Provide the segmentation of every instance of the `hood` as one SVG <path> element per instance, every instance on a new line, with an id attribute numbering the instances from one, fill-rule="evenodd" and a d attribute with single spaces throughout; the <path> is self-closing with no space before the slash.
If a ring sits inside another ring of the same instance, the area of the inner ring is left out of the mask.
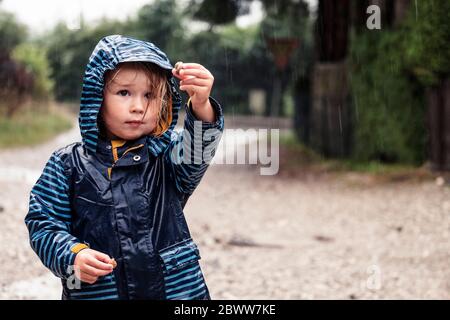
<path id="1" fill-rule="evenodd" d="M 178 115 L 181 105 L 181 98 L 176 88 L 174 79 L 171 72 L 172 66 L 165 53 L 152 43 L 118 35 L 110 35 L 100 40 L 90 57 L 84 74 L 81 98 L 79 120 L 79 124 L 83 143 L 88 151 L 95 153 L 97 150 L 99 135 L 99 129 L 97 125 L 97 119 L 103 100 L 104 76 L 106 71 L 115 69 L 118 64 L 124 62 L 138 61 L 154 63 L 167 71 L 168 80 L 172 96 L 172 122 L 167 131 L 161 137 L 147 136 L 147 143 L 150 151 L 154 156 L 158 156 L 166 149 L 170 142 L 173 131 L 178 119 Z"/>

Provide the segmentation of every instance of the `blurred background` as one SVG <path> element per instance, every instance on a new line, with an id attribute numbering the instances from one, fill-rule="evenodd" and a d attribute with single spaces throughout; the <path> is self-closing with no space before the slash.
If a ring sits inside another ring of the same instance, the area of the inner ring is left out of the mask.
<path id="1" fill-rule="evenodd" d="M 202 253 L 202 265 L 213 299 L 295 299 L 450 298 L 450 173 L 450 1 L 442 0 L 187 0 L 70 1 L 42 0 L 38 2 L 15 0 L 0 0 L 0 252 L 0 299 L 60 299 L 59 280 L 45 269 L 30 248 L 23 219 L 27 212 L 29 192 L 53 150 L 80 139 L 77 117 L 84 68 L 94 47 L 104 35 L 121 34 L 153 42 L 167 54 L 171 61 L 199 62 L 216 77 L 212 95 L 223 104 L 227 129 L 280 129 L 279 172 L 271 176 L 260 175 L 260 164 L 213 164 L 186 206 L 185 214 Z M 221 152 L 234 154 L 238 133 L 223 136 Z M 244 136 L 243 143 L 251 159 L 252 146 L 262 143 Z"/>

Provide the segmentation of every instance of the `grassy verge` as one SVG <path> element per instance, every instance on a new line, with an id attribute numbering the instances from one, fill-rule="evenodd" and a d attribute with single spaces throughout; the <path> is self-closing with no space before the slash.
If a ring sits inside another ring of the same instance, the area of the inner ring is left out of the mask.
<path id="1" fill-rule="evenodd" d="M 48 140 L 58 134 L 71 128 L 73 124 L 72 118 L 68 112 L 56 106 L 44 107 L 31 106 L 24 109 L 9 119 L 0 115 L 0 148 L 11 148 L 42 143 Z"/>
<path id="2" fill-rule="evenodd" d="M 295 175 L 295 171 L 308 171 L 318 173 L 353 173 L 372 176 L 378 180 L 387 181 L 398 181 L 414 179 L 420 179 L 418 180 L 433 178 L 434 174 L 423 166 L 419 167 L 407 164 L 392 164 L 382 163 L 378 161 L 362 162 L 349 159 L 328 159 L 323 157 L 301 143 L 297 139 L 293 132 L 280 134 L 280 171 L 286 171 L 291 175 Z"/>

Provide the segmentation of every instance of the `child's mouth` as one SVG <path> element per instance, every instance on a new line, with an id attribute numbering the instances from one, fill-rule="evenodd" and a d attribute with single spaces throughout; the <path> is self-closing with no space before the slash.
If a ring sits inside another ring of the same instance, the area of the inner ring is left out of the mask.
<path id="1" fill-rule="evenodd" d="M 142 123 L 142 121 L 126 121 L 128 122 L 124 122 L 128 125 L 132 127 L 139 127 Z"/>

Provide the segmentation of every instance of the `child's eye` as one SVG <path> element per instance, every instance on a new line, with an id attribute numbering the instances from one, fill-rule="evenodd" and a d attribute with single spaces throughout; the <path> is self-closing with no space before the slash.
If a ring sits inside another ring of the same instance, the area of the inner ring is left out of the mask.
<path id="1" fill-rule="evenodd" d="M 118 95 L 123 96 L 127 96 L 129 94 L 128 90 L 121 90 L 117 92 Z"/>
<path id="2" fill-rule="evenodd" d="M 150 99 L 154 98 L 153 94 L 151 93 L 146 93 L 145 96 L 145 98 Z"/>

